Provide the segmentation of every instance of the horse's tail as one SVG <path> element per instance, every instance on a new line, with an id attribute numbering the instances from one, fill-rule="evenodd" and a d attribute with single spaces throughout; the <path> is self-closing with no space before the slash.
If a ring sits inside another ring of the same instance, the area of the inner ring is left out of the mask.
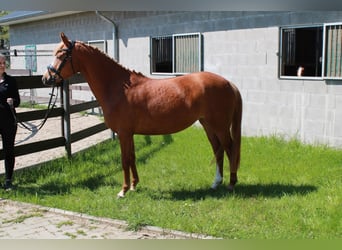
<path id="1" fill-rule="evenodd" d="M 235 109 L 233 115 L 231 130 L 230 132 L 233 143 L 232 144 L 232 148 L 233 164 L 231 164 L 230 168 L 230 172 L 232 173 L 236 173 L 239 167 L 240 163 L 241 140 L 241 132 L 242 112 L 243 106 L 242 99 L 241 95 L 238 89 L 234 86 L 235 91 L 236 95 L 236 104 Z"/>

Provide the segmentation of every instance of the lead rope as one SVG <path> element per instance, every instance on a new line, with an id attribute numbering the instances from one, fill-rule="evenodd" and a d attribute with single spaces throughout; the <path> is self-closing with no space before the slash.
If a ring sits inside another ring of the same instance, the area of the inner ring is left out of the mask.
<path id="1" fill-rule="evenodd" d="M 47 110 L 43 119 L 40 124 L 34 127 L 28 127 L 24 122 L 18 121 L 18 120 L 14 111 L 14 109 L 12 106 L 10 109 L 14 118 L 15 124 L 19 124 L 19 126 L 28 130 L 32 132 L 36 132 L 40 130 L 43 127 L 47 120 L 54 107 L 57 100 L 58 94 L 58 90 L 56 95 L 54 94 L 55 88 L 56 86 L 54 85 L 50 94 L 50 98 L 48 104 Z M 52 101 L 54 96 L 56 96 L 55 97 L 54 101 Z"/>

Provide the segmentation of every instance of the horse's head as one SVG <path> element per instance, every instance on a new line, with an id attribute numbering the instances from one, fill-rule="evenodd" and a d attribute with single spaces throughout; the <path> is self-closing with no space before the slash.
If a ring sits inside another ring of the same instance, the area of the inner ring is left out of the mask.
<path id="1" fill-rule="evenodd" d="M 62 40 L 60 44 L 55 50 L 54 56 L 55 56 L 53 63 L 47 66 L 47 71 L 43 75 L 42 80 L 43 84 L 48 85 L 53 85 L 60 84 L 63 80 L 68 78 L 76 73 L 73 63 L 72 58 L 72 52 L 75 45 L 75 41 L 71 41 L 67 38 L 63 32 L 60 34 L 61 40 Z"/>

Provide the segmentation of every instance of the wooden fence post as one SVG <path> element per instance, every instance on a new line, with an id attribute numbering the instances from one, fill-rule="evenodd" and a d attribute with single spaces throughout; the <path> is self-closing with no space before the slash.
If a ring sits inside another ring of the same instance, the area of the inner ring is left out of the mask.
<path id="1" fill-rule="evenodd" d="M 64 79 L 62 87 L 63 89 L 63 135 L 65 139 L 65 148 L 68 158 L 71 158 L 72 154 L 71 153 L 71 139 L 70 112 L 70 98 L 69 85 L 69 81 Z"/>
<path id="2" fill-rule="evenodd" d="M 61 124 L 61 134 L 63 138 L 65 137 L 64 120 L 63 114 L 64 112 L 64 87 L 62 83 L 60 90 L 59 88 L 60 93 L 59 91 L 60 97 L 60 106 L 62 109 L 62 116 L 60 117 L 61 119 L 60 118 Z"/>

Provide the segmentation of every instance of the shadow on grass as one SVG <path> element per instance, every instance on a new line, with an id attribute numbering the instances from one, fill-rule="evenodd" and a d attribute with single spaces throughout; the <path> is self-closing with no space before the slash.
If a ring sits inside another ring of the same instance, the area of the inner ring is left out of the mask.
<path id="1" fill-rule="evenodd" d="M 172 143 L 173 143 L 173 140 L 172 135 L 162 135 L 163 139 L 161 143 L 152 143 L 152 141 L 151 136 L 147 135 L 145 135 L 144 138 L 145 143 L 143 148 L 136 147 L 135 153 L 137 154 L 135 155 L 139 155 L 136 159 L 136 165 L 145 164 L 148 160 L 154 156 L 154 154 L 160 151 L 167 146 Z M 143 153 L 139 153 L 140 150 L 144 148 L 144 147 L 148 147 L 148 151 L 146 151 Z"/>
<path id="2" fill-rule="evenodd" d="M 297 195 L 304 196 L 317 190 L 317 187 L 310 185 L 300 185 L 284 184 L 273 183 L 269 184 L 240 184 L 236 186 L 234 191 L 228 191 L 226 186 L 222 185 L 214 191 L 210 187 L 192 190 L 186 190 L 166 191 L 160 194 L 152 195 L 152 198 L 158 199 L 183 200 L 202 200 L 209 197 L 216 198 L 218 199 L 232 196 L 236 197 L 245 198 L 260 197 L 277 198 L 285 196 Z"/>
<path id="3" fill-rule="evenodd" d="M 66 159 L 55 159 L 42 163 L 17 170 L 15 174 L 18 182 L 16 189 L 17 192 L 29 195 L 58 195 L 70 193 L 75 188 L 85 189 L 94 191 L 101 187 L 108 185 L 113 186 L 121 186 L 122 183 L 115 182 L 113 177 L 122 171 L 121 166 L 121 157 L 120 153 L 115 155 L 113 154 L 113 158 L 110 162 L 107 158 L 103 159 L 91 153 L 87 154 L 87 150 L 83 150 L 75 154 L 73 158 L 69 161 Z M 145 143 L 137 147 L 136 150 L 138 152 L 143 149 L 147 149 L 137 157 L 136 162 L 139 164 L 144 163 L 156 153 L 173 142 L 173 139 L 171 135 L 164 135 L 162 143 L 152 143 L 151 136 L 145 136 Z M 86 162 L 90 160 L 93 164 L 88 167 L 84 166 L 80 168 L 79 176 L 83 176 L 83 178 L 73 176 L 75 173 L 69 169 L 72 169 L 82 161 Z M 112 168 L 110 175 L 114 175 L 109 182 L 108 177 L 108 171 L 102 171 L 101 168 L 106 168 L 112 164 L 117 164 L 121 167 Z M 89 168 L 95 168 L 95 167 L 99 168 L 90 175 L 85 175 L 82 171 L 89 171 Z M 39 185 L 35 181 L 43 177 L 47 176 L 47 180 Z M 59 175 L 69 176 L 71 178 L 66 177 L 59 179 Z M 50 176 L 56 176 L 56 178 L 50 179 Z M 4 174 L 0 174 L 0 178 L 3 177 Z M 117 141 L 115 146 L 118 146 Z"/>
<path id="4" fill-rule="evenodd" d="M 22 194 L 33 195 L 31 196 L 38 195 L 49 196 L 60 195 L 64 195 L 72 192 L 73 189 L 78 188 L 86 190 L 94 191 L 101 187 L 108 185 L 112 186 L 115 185 L 120 185 L 117 183 L 106 183 L 105 176 L 101 176 L 97 175 L 81 180 L 76 183 L 56 182 L 48 182 L 41 185 L 38 185 L 34 183 L 20 184 L 16 187 L 16 191 Z"/>

